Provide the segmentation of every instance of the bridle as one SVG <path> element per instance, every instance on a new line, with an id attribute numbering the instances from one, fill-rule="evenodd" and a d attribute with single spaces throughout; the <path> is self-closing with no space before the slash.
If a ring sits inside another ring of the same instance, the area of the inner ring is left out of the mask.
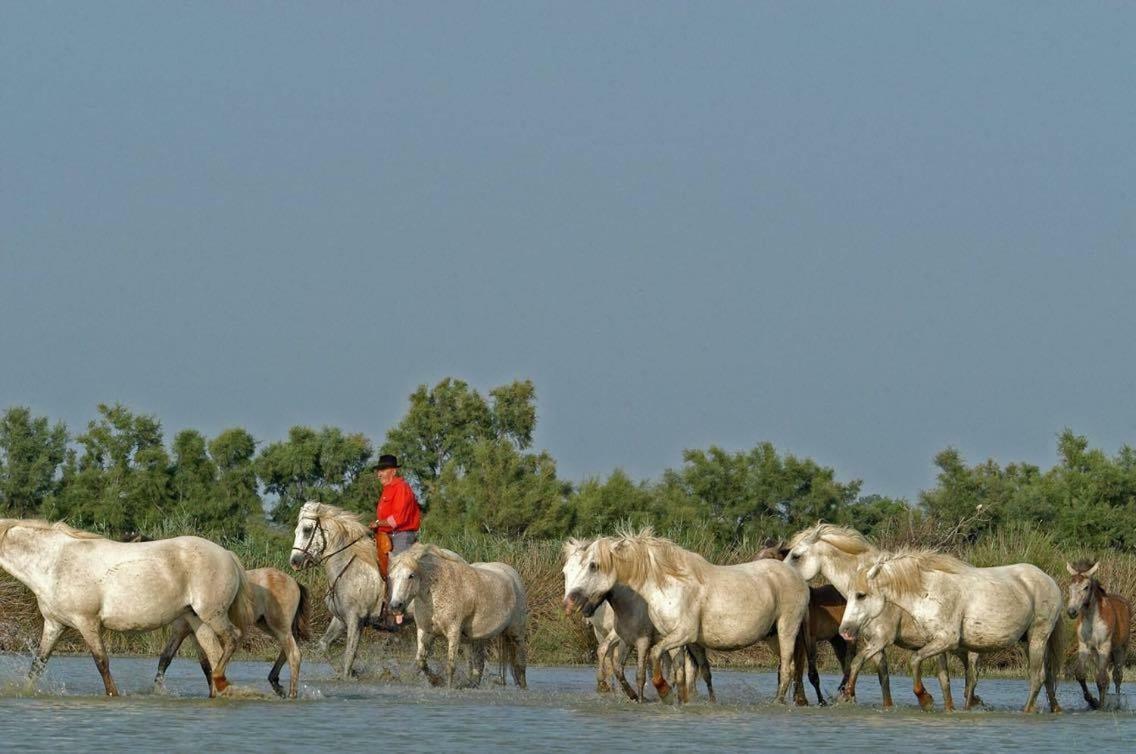
<path id="1" fill-rule="evenodd" d="M 348 549 L 369 535 L 365 533 L 360 535 L 344 546 L 328 554 L 321 553 L 317 556 L 310 551 L 317 531 L 319 532 L 324 546 L 326 547 L 328 539 L 321 517 L 316 516 L 301 518 L 300 522 L 306 520 L 316 522 L 303 548 L 293 546 L 292 550 L 300 552 L 309 561 L 317 566 L 323 564 L 336 555 Z M 353 554 L 346 564 L 331 582 L 324 596 L 332 595 L 339 580 L 355 560 L 357 556 Z"/>

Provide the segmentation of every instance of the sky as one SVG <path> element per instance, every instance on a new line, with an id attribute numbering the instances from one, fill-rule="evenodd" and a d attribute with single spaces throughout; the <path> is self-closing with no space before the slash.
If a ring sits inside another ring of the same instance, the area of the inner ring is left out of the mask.
<path id="1" fill-rule="evenodd" d="M 1121 3 L 760 3 L 21 3 L 0 5 L 0 408 L 23 404 L 79 433 L 104 401 L 158 416 L 167 433 L 244 426 L 262 443 L 283 439 L 291 425 L 336 426 L 379 440 L 404 415 L 413 389 L 453 375 L 480 389 L 532 378 L 538 397 L 537 448 L 549 450 L 569 481 L 623 470 L 645 480 L 681 463 L 684 448 L 749 449 L 763 440 L 863 481 L 863 492 L 914 498 L 935 483 L 934 454 L 953 445 L 970 461 L 1055 463 L 1057 433 L 1069 426 L 1109 453 L 1136 441 L 1136 55 L 1136 5 Z"/>

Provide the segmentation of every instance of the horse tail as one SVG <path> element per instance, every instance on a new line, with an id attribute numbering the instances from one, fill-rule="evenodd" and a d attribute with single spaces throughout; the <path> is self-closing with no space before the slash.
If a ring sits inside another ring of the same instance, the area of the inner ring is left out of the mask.
<path id="1" fill-rule="evenodd" d="M 235 565 L 238 583 L 237 591 L 228 611 L 229 621 L 240 630 L 243 636 L 254 625 L 256 618 L 256 613 L 254 597 L 246 574 L 240 560 L 235 554 L 231 554 Z"/>
<path id="2" fill-rule="evenodd" d="M 299 590 L 299 599 L 292 623 L 292 631 L 293 635 L 297 640 L 306 641 L 311 639 L 311 633 L 310 618 L 311 608 L 308 588 L 302 584 L 297 583 Z"/>
<path id="3" fill-rule="evenodd" d="M 1065 619 L 1058 613 L 1053 629 L 1047 640 L 1045 656 L 1045 682 L 1051 689 L 1056 682 L 1064 660 L 1066 640 L 1065 635 Z"/>

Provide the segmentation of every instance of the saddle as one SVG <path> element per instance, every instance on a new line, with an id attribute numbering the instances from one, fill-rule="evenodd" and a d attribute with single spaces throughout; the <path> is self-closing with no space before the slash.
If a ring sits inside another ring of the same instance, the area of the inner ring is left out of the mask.
<path id="1" fill-rule="evenodd" d="M 390 554 L 393 548 L 393 542 L 390 534 L 380 531 L 375 531 L 375 539 L 378 565 L 381 578 L 385 583 L 388 579 Z"/>

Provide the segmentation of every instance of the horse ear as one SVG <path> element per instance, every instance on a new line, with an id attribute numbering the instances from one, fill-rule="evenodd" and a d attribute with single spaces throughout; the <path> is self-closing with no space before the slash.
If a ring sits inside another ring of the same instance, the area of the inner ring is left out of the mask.
<path id="1" fill-rule="evenodd" d="M 791 551 L 787 546 L 781 546 L 779 547 L 778 551 L 781 558 L 783 560 L 787 559 L 788 556 Z"/>
<path id="2" fill-rule="evenodd" d="M 1099 566 L 1099 561 L 1097 561 L 1089 570 L 1085 572 L 1085 576 L 1092 576 L 1098 570 Z"/>
<path id="3" fill-rule="evenodd" d="M 1069 574 L 1074 576 L 1078 574 L 1078 572 L 1074 569 L 1070 563 L 1066 562 L 1066 568 Z"/>
<path id="4" fill-rule="evenodd" d="M 866 575 L 867 579 L 872 579 L 876 578 L 881 567 L 881 563 L 876 563 L 869 569 Z"/>

